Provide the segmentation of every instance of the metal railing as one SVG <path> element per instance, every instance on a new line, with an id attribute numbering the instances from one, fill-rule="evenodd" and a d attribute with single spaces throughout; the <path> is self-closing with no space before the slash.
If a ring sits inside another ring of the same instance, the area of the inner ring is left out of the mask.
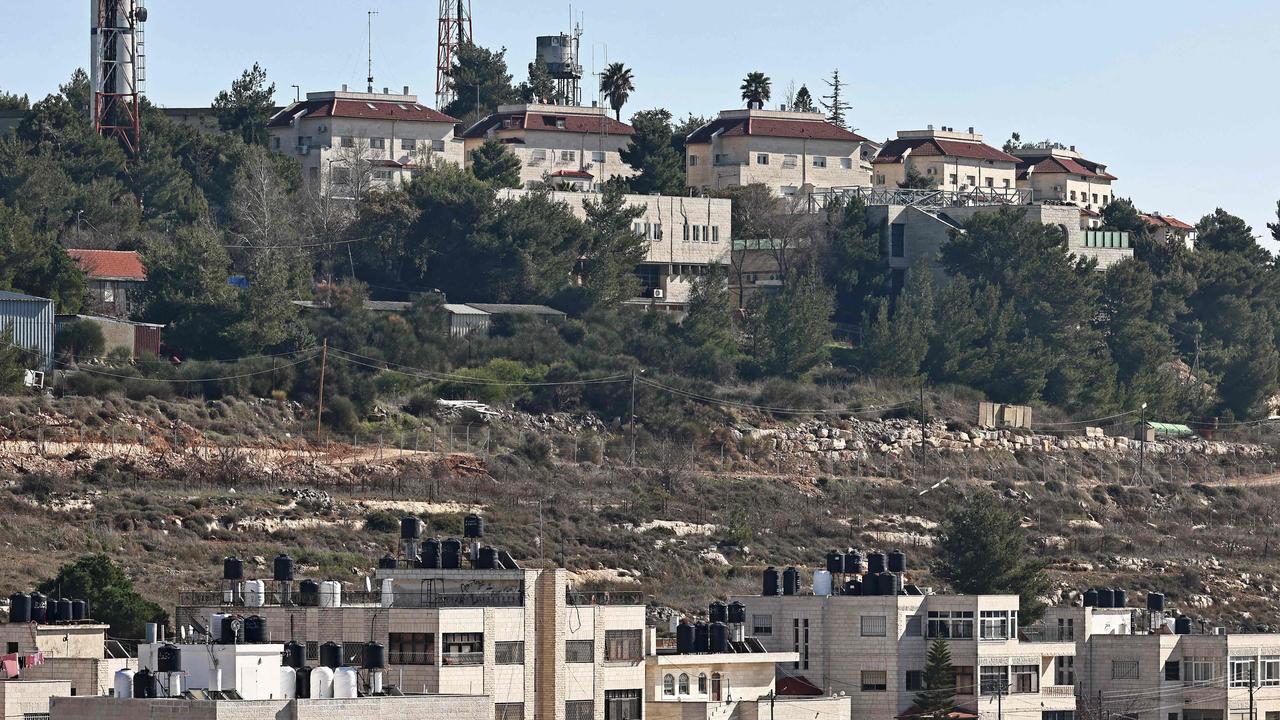
<path id="1" fill-rule="evenodd" d="M 1074 627 L 1047 625 L 1028 625 L 1019 629 L 1019 639 L 1025 642 L 1074 642 Z"/>
<path id="2" fill-rule="evenodd" d="M 400 608 L 514 607 L 521 607 L 524 603 L 524 593 L 521 589 L 501 590 L 481 590 L 457 592 L 445 592 L 428 590 L 416 591 L 397 590 L 390 594 L 391 607 Z M 320 598 L 305 597 L 296 587 L 286 596 L 273 590 L 266 593 L 262 605 L 246 605 L 243 596 L 229 602 L 223 591 L 188 591 L 179 594 L 179 607 L 234 608 L 249 614 L 263 607 L 321 607 Z M 339 599 L 340 607 L 383 606 L 383 596 L 382 591 L 344 590 Z"/>
<path id="3" fill-rule="evenodd" d="M 484 652 L 458 652 L 456 653 L 443 653 L 441 657 L 441 664 L 444 666 L 464 666 L 483 665 L 484 661 Z"/>
<path id="4" fill-rule="evenodd" d="M 571 606 L 612 605 L 645 605 L 643 592 L 634 591 L 589 591 L 567 590 L 567 604 Z"/>
<path id="5" fill-rule="evenodd" d="M 857 197 L 868 205 L 892 205 L 926 207 L 962 207 L 1032 205 L 1033 193 L 1030 189 L 1010 188 L 976 188 L 956 191 L 937 189 L 911 189 L 881 186 L 853 186 L 817 191 L 807 196 L 809 212 L 814 213 L 824 210 L 833 202 Z"/>

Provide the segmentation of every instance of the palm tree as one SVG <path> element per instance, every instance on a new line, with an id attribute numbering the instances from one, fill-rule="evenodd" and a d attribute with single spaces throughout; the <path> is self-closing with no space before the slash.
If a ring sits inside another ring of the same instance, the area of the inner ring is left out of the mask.
<path id="1" fill-rule="evenodd" d="M 633 73 L 622 63 L 610 63 L 601 74 L 600 89 L 614 110 L 616 118 L 620 121 L 620 111 L 629 99 L 630 93 L 635 90 Z"/>
<path id="2" fill-rule="evenodd" d="M 762 109 L 764 105 L 771 97 L 771 80 L 763 72 L 755 71 L 747 75 L 741 87 L 742 99 L 747 102 L 748 108 Z"/>

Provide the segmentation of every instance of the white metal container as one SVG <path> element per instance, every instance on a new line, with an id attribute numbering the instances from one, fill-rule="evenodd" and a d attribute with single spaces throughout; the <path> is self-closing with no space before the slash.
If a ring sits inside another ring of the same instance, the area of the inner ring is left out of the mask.
<path id="1" fill-rule="evenodd" d="M 260 580 L 251 580 L 245 583 L 244 592 L 244 603 L 246 607 L 251 607 L 255 608 L 262 607 L 265 603 L 266 590 L 264 581 Z"/>
<path id="2" fill-rule="evenodd" d="M 312 669 L 310 677 L 311 691 L 311 699 L 328 699 L 333 697 L 334 685 L 334 671 L 326 667 L 321 666 Z"/>
<path id="3" fill-rule="evenodd" d="M 352 667 L 342 667 L 337 669 L 334 674 L 333 689 L 333 698 L 356 698 L 358 694 L 358 680 L 357 671 Z"/>
<path id="4" fill-rule="evenodd" d="M 389 608 L 394 606 L 394 581 L 390 578 L 384 578 L 381 584 L 381 606 L 384 608 Z"/>
<path id="5" fill-rule="evenodd" d="M 279 697 L 283 699 L 294 699 L 296 695 L 296 672 L 294 668 L 287 666 L 280 667 L 280 688 L 281 692 Z"/>
<path id="6" fill-rule="evenodd" d="M 813 592 L 815 596 L 830 596 L 832 593 L 832 574 L 824 569 L 815 571 L 813 578 Z"/>
<path id="7" fill-rule="evenodd" d="M 115 697 L 119 699 L 129 699 L 133 697 L 133 687 L 134 671 L 126 668 L 116 672 L 114 676 L 114 683 Z"/>
<path id="8" fill-rule="evenodd" d="M 342 588 L 341 583 L 334 581 L 325 581 L 320 583 L 319 602 L 319 607 L 330 608 L 341 607 L 341 594 Z"/>

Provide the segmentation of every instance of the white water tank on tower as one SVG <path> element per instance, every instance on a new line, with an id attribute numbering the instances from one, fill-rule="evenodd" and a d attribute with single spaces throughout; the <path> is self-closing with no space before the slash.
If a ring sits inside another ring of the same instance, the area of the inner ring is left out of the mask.
<path id="1" fill-rule="evenodd" d="M 320 583 L 319 598 L 319 607 L 332 608 L 341 607 L 341 594 L 342 588 L 341 583 L 334 581 L 325 581 Z"/>
<path id="2" fill-rule="evenodd" d="M 244 603 L 246 607 L 251 607 L 255 608 L 262 607 L 265 603 L 266 590 L 265 589 L 265 582 L 261 580 L 250 580 L 245 583 L 244 590 Z"/>
<path id="3" fill-rule="evenodd" d="M 813 578 L 813 592 L 815 596 L 830 596 L 832 593 L 832 573 L 823 569 L 815 571 Z"/>
<path id="4" fill-rule="evenodd" d="M 334 671 L 327 667 L 321 666 L 312 669 L 310 676 L 311 690 L 311 699 L 328 699 L 333 697 L 334 685 Z"/>
<path id="5" fill-rule="evenodd" d="M 389 608 L 394 606 L 394 581 L 390 578 L 384 578 L 381 583 L 381 606 L 384 608 Z"/>
<path id="6" fill-rule="evenodd" d="M 280 698 L 285 699 L 294 699 L 296 695 L 296 672 L 294 668 L 287 666 L 280 667 L 280 687 L 281 691 Z"/>
<path id="7" fill-rule="evenodd" d="M 133 687 L 134 671 L 126 668 L 116 672 L 114 676 L 114 685 L 115 697 L 119 699 L 129 699 L 133 697 Z"/>
<path id="8" fill-rule="evenodd" d="M 356 698 L 358 694 L 358 677 L 355 668 L 351 667 L 341 667 L 336 670 L 334 674 L 333 689 L 333 698 Z"/>

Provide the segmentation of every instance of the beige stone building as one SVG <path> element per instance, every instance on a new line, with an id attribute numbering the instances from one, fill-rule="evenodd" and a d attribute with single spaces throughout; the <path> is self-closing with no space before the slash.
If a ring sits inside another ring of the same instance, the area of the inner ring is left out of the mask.
<path id="1" fill-rule="evenodd" d="M 1018 158 L 1017 175 L 1018 187 L 1031 190 L 1035 203 L 1068 203 L 1082 209 L 1082 222 L 1085 227 L 1099 227 L 1100 213 L 1113 199 L 1112 183 L 1118 178 L 1108 172 L 1105 165 L 1084 158 L 1074 147 L 1066 148 L 1047 143 L 1040 143 L 1015 149 L 1012 154 Z"/>
<path id="2" fill-rule="evenodd" d="M 982 135 L 969 128 L 967 132 L 958 132 L 948 126 L 939 129 L 929 126 L 927 130 L 899 131 L 896 138 L 886 143 L 873 160 L 873 184 L 878 187 L 898 187 L 912 170 L 932 182 L 937 189 L 948 191 L 989 193 L 996 197 L 1016 197 L 1018 158 L 985 143 Z"/>
<path id="3" fill-rule="evenodd" d="M 387 654 L 386 683 L 409 693 L 488 695 L 492 716 L 504 720 L 639 720 L 643 702 L 645 610 L 638 593 L 580 593 L 573 588 L 564 569 L 415 569 L 403 561 L 396 568 L 380 568 L 372 579 L 373 593 L 348 588 L 320 603 L 301 594 L 281 605 L 282 595 L 270 593 L 260 605 L 247 594 L 246 602 L 227 604 L 224 592 L 186 594 L 174 617 L 179 624 L 207 625 L 215 612 L 257 615 L 267 620 L 269 642 L 304 642 L 308 664 L 316 664 L 321 644 L 334 641 L 342 646 L 344 663 L 359 665 L 363 644 L 371 640 L 384 644 Z"/>
<path id="4" fill-rule="evenodd" d="M 140 699 L 60 697 L 53 702 L 48 717 L 63 720 L 334 720 L 403 720 L 407 718 L 446 718 L 450 720 L 493 720 L 492 707 L 483 696 L 419 695 L 418 696 L 309 699 L 243 700 L 218 700 L 183 698 Z"/>
<path id="5" fill-rule="evenodd" d="M 271 149 L 296 156 L 301 161 L 304 182 L 323 186 L 335 197 L 355 197 L 367 190 L 408 180 L 415 170 L 427 164 L 445 162 L 463 165 L 463 142 L 453 134 L 459 121 L 424 105 L 405 86 L 403 94 L 351 92 L 344 85 L 343 90 L 308 93 L 306 100 L 293 103 L 272 117 L 268 125 Z"/>
<path id="6" fill-rule="evenodd" d="M 666 311 L 682 312 L 686 309 L 694 280 L 714 266 L 727 266 L 732 245 L 732 205 L 730 200 L 696 197 L 645 195 L 627 195 L 628 205 L 643 207 L 644 214 L 634 221 L 633 230 L 648 240 L 648 255 L 636 271 L 642 282 L 641 295 L 630 302 L 653 306 Z M 585 203 L 589 200 L 600 201 L 599 193 L 574 191 L 552 191 L 552 198 L 567 205 L 577 218 L 586 220 Z M 500 190 L 499 198 L 517 199 L 526 195 L 529 190 Z"/>
<path id="7" fill-rule="evenodd" d="M 51 698 L 71 696 L 71 686 L 68 681 L 56 680 L 0 679 L 0 720 L 31 720 L 47 717 L 50 709 Z"/>
<path id="8" fill-rule="evenodd" d="M 606 108 L 535 104 L 500 105 L 497 112 L 479 121 L 463 132 L 467 166 L 471 163 L 470 154 L 487 140 L 495 139 L 507 145 L 522 162 L 521 183 L 526 188 L 547 185 L 589 189 L 613 177 L 631 177 L 636 171 L 621 160 L 620 151 L 628 146 L 634 131 L 630 126 L 614 119 Z"/>
<path id="9" fill-rule="evenodd" d="M 67 682 L 72 695 L 106 695 L 113 686 L 115 671 L 136 666 L 136 661 L 128 657 L 123 647 L 107 640 L 108 625 L 89 622 L 83 623 L 11 623 L 0 625 L 0 656 L 15 653 L 24 659 L 38 652 L 43 654 L 44 663 L 40 665 L 23 665 L 20 676 L 23 680 Z"/>
<path id="10" fill-rule="evenodd" d="M 868 185 L 871 175 L 870 161 L 875 152 L 875 145 L 866 138 L 828 122 L 821 114 L 753 109 L 723 110 L 716 119 L 693 132 L 686 141 L 687 182 L 690 187 L 706 191 L 760 183 L 782 196 L 796 195 L 804 188 L 823 190 L 832 188 Z"/>
<path id="11" fill-rule="evenodd" d="M 1151 231 L 1153 239 L 1159 242 L 1177 242 L 1182 244 L 1189 250 L 1194 250 L 1197 234 L 1195 227 L 1172 216 L 1155 213 L 1150 213 L 1142 215 Z"/>

